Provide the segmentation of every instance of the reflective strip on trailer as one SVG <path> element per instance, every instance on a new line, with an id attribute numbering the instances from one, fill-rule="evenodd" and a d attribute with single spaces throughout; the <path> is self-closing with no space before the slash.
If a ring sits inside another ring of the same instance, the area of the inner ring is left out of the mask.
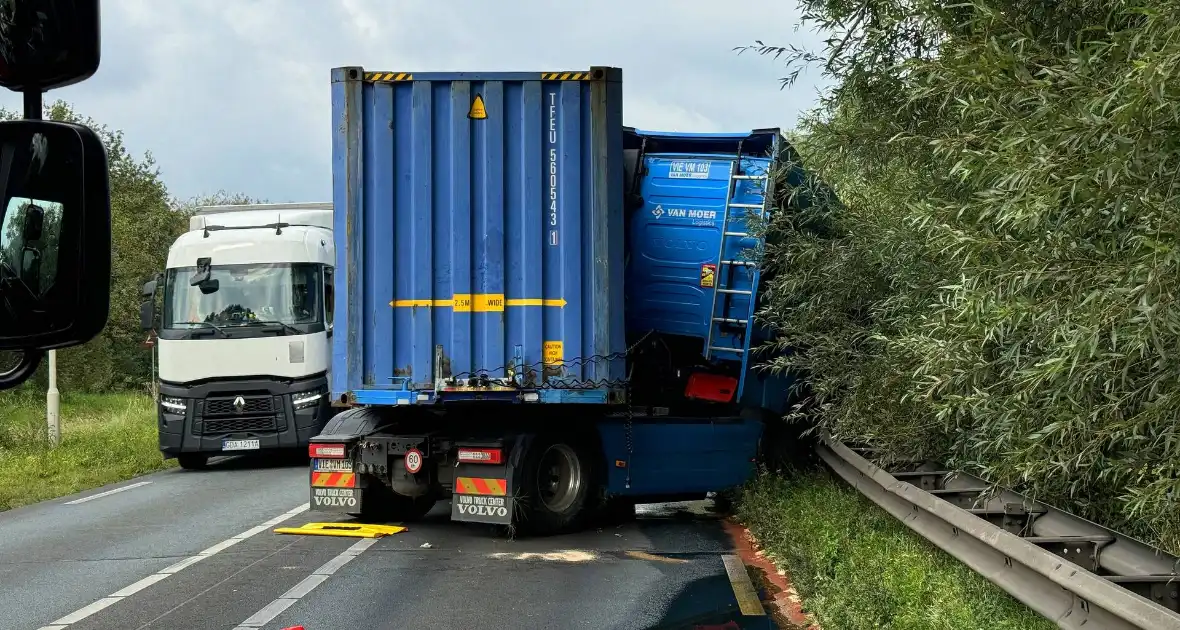
<path id="1" fill-rule="evenodd" d="M 457 477 L 455 480 L 454 492 L 458 494 L 506 496 L 507 484 L 505 479 L 487 478 Z"/>
<path id="2" fill-rule="evenodd" d="M 312 472 L 311 486 L 316 487 L 341 488 L 352 488 L 356 486 L 355 473 L 349 472 Z"/>

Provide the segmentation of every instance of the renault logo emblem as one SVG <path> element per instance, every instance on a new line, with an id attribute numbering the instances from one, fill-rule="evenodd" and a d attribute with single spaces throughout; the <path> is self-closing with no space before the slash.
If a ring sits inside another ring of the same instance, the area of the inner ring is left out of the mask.
<path id="1" fill-rule="evenodd" d="M 237 396 L 233 402 L 233 407 L 238 414 L 242 413 L 245 407 L 245 399 L 241 396 Z"/>

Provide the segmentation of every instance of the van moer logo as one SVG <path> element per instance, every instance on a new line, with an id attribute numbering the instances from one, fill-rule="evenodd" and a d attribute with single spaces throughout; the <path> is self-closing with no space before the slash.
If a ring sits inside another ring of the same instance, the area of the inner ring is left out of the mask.
<path id="1" fill-rule="evenodd" d="M 657 220 L 666 215 L 671 218 L 682 218 L 712 220 L 718 219 L 718 212 L 714 210 L 691 209 L 677 208 L 663 209 L 662 205 L 658 205 L 650 212 Z"/>
<path id="2" fill-rule="evenodd" d="M 239 395 L 234 400 L 232 404 L 234 409 L 238 414 L 242 413 L 245 407 L 245 401 L 243 397 Z"/>

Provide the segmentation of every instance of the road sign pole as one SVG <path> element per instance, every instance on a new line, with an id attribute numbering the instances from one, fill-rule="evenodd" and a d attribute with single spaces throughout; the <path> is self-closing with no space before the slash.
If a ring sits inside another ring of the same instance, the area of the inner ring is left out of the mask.
<path id="1" fill-rule="evenodd" d="M 57 361 L 56 350 L 48 350 L 48 356 L 49 360 L 48 373 L 47 410 L 48 435 L 50 444 L 56 447 L 60 442 L 60 425 L 59 421 L 60 401 L 60 395 L 57 385 Z"/>

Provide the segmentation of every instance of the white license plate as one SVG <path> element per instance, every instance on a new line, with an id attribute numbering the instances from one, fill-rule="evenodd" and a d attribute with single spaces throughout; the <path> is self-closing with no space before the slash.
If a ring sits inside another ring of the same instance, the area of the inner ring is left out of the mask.
<path id="1" fill-rule="evenodd" d="M 314 470 L 328 472 L 352 472 L 353 469 L 351 461 L 343 459 L 314 459 Z"/>
<path id="2" fill-rule="evenodd" d="M 257 450 L 260 448 L 260 440 L 256 439 L 247 439 L 243 440 L 227 440 L 223 441 L 223 451 Z"/>

